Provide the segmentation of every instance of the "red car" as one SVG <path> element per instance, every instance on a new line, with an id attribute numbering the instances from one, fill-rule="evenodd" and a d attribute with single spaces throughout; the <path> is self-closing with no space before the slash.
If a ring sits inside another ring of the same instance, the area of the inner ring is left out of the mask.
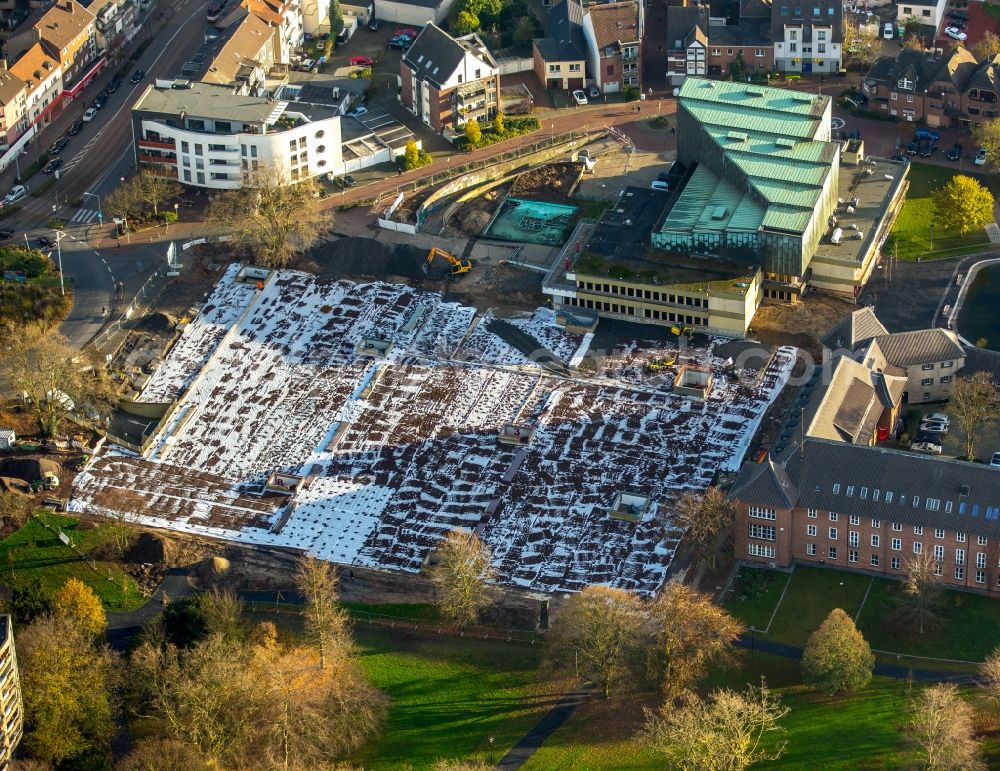
<path id="1" fill-rule="evenodd" d="M 403 35 L 408 36 L 411 40 L 415 40 L 418 34 L 417 30 L 410 28 L 400 28 L 396 30 L 396 36 Z"/>
<path id="2" fill-rule="evenodd" d="M 374 65 L 374 61 L 372 58 L 363 56 L 358 56 L 354 57 L 351 57 L 349 61 L 351 66 L 362 66 L 369 67 Z"/>

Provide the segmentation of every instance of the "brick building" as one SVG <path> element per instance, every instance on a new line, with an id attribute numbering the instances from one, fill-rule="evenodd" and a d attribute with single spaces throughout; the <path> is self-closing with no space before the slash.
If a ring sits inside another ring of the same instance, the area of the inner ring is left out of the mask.
<path id="1" fill-rule="evenodd" d="M 904 576 L 908 559 L 919 553 L 933 555 L 938 573 L 945 584 L 1000 595 L 1000 472 L 988 466 L 926 456 L 902 451 L 809 438 L 779 456 L 745 464 L 729 495 L 739 505 L 736 523 L 736 558 L 771 567 L 788 567 L 797 562 L 813 563 L 896 577 Z"/>
<path id="2" fill-rule="evenodd" d="M 587 46 L 583 31 L 583 7 L 579 0 L 561 0 L 550 9 L 546 27 L 547 37 L 533 40 L 533 66 L 536 76 L 545 88 L 555 90 L 571 90 L 584 88 L 586 72 Z"/>
<path id="3" fill-rule="evenodd" d="M 642 7 L 632 0 L 588 6 L 583 19 L 583 32 L 587 45 L 589 76 L 603 93 L 619 93 L 627 86 L 641 89 L 642 35 Z"/>

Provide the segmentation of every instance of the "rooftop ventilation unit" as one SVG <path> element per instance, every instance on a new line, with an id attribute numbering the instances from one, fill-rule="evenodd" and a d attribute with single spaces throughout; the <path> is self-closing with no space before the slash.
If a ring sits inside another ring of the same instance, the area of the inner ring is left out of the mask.
<path id="1" fill-rule="evenodd" d="M 751 87 L 747 87 L 745 93 L 750 96 L 762 97 L 766 94 L 762 89 L 750 86 Z"/>
<path id="2" fill-rule="evenodd" d="M 796 145 L 795 139 L 784 137 L 782 137 L 775 140 L 775 145 L 778 147 L 790 149 L 794 148 Z"/>
<path id="3" fill-rule="evenodd" d="M 711 219 L 716 221 L 725 219 L 728 213 L 728 209 L 724 206 L 719 206 L 713 210 L 711 215 Z"/>
<path id="4" fill-rule="evenodd" d="M 744 142 L 748 140 L 748 136 L 745 132 L 733 131 L 729 131 L 727 134 L 727 139 L 738 142 Z"/>

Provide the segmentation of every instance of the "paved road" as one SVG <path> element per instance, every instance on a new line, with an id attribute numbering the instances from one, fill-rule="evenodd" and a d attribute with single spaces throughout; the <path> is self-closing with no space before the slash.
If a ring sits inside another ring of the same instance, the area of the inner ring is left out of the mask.
<path id="1" fill-rule="evenodd" d="M 107 638 L 109 645 L 118 650 L 126 650 L 130 642 L 141 630 L 144 626 L 162 613 L 165 597 L 172 601 L 192 594 L 194 590 L 189 578 L 188 571 L 182 568 L 174 568 L 169 571 L 153 596 L 147 603 L 133 611 L 126 613 L 107 613 Z"/>

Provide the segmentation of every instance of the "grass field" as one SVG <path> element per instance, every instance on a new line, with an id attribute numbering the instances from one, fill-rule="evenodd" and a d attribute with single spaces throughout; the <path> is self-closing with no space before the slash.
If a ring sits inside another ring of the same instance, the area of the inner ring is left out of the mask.
<path id="1" fill-rule="evenodd" d="M 899 258 L 907 260 L 944 258 L 975 252 L 990 244 L 984 229 L 979 229 L 963 236 L 934 226 L 934 207 L 932 194 L 960 172 L 956 169 L 921 163 L 911 163 L 909 175 L 910 186 L 903 206 L 895 222 L 890 239 L 899 242 Z M 988 186 L 996 197 L 1000 194 L 1000 180 L 994 175 L 980 175 L 970 172 L 964 172 Z M 892 254 L 891 243 L 882 251 L 886 254 Z"/>
<path id="2" fill-rule="evenodd" d="M 795 646 L 803 646 L 811 633 L 817 629 L 832 609 L 839 607 L 853 617 L 860 607 L 871 580 L 868 576 L 826 569 L 798 566 L 795 571 L 775 616 L 768 637 Z"/>
<path id="3" fill-rule="evenodd" d="M 783 590 L 790 581 L 791 574 L 767 570 L 761 570 L 743 567 L 735 583 L 724 604 L 728 611 L 743 621 L 747 626 L 751 626 L 758 630 L 766 629 Z"/>
<path id="4" fill-rule="evenodd" d="M 97 572 L 71 549 L 59 541 L 55 533 L 43 526 L 37 517 L 32 517 L 25 525 L 0 542 L 0 583 L 10 587 L 22 586 L 36 579 L 50 592 L 59 588 L 70 578 L 77 578 L 92 588 L 101 600 L 106 610 L 120 612 L 140 606 L 145 602 L 136 585 L 119 567 L 111 563 L 97 562 Z M 81 528 L 78 519 L 46 513 L 39 515 L 49 524 L 64 531 L 81 551 L 88 553 L 107 543 L 113 536 L 107 527 Z"/>

